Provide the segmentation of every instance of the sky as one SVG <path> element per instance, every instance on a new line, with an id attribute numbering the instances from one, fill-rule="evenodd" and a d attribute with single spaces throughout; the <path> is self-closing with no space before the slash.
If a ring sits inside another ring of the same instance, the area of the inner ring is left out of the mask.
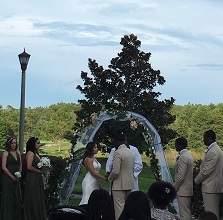
<path id="1" fill-rule="evenodd" d="M 81 71 L 88 71 L 88 58 L 96 59 L 98 63 L 106 68 L 111 58 L 116 56 L 121 48 L 119 43 L 122 36 L 133 33 L 142 41 L 142 51 L 153 53 L 150 61 L 154 69 L 159 69 L 166 80 L 165 85 L 157 88 L 162 94 L 161 99 L 174 97 L 176 104 L 182 105 L 190 103 L 197 104 L 223 103 L 223 27 L 222 23 L 223 17 L 223 1 L 219 0 L 137 0 L 49 0 L 45 1 L 23 0 L 1 0 L 0 5 L 0 105 L 19 107 L 20 103 L 21 70 L 17 54 L 22 53 L 24 47 L 31 56 L 26 73 L 26 107 L 46 106 L 60 102 L 76 102 L 82 97 L 76 86 L 83 83 L 80 77 Z"/>

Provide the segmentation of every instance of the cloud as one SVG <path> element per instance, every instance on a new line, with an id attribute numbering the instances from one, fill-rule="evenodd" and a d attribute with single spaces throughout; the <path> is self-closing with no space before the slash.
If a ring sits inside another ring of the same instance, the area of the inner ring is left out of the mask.
<path id="1" fill-rule="evenodd" d="M 50 38 L 52 39 L 61 40 L 64 42 L 76 45 L 83 46 L 117 46 L 117 42 L 118 38 L 117 37 L 116 38 L 114 32 L 118 32 L 112 28 L 106 26 L 82 23 L 69 23 L 61 21 L 54 21 L 52 22 L 34 22 L 33 26 L 37 29 L 41 30 L 43 38 L 44 37 Z"/>
<path id="2" fill-rule="evenodd" d="M 40 22 L 34 22 L 33 26 L 37 29 L 42 32 L 43 37 L 55 39 L 60 40 L 70 44 L 65 44 L 66 47 L 73 44 L 81 46 L 118 46 L 121 37 L 125 34 L 129 34 L 133 33 L 139 36 L 139 38 L 143 43 L 145 47 L 149 46 L 155 50 L 166 50 L 168 51 L 181 49 L 185 49 L 187 48 L 185 44 L 180 43 L 179 39 L 172 33 L 170 29 L 168 35 L 167 30 L 157 29 L 150 27 L 142 25 L 130 25 L 122 24 L 111 26 L 99 25 L 83 23 L 69 23 L 62 21 L 43 22 L 39 21 Z"/>
<path id="3" fill-rule="evenodd" d="M 161 28 L 163 27 L 158 28 L 146 25 L 140 24 L 127 24 L 127 26 L 131 27 L 137 30 L 137 29 L 144 32 L 152 33 L 157 36 L 160 36 L 161 39 L 170 39 L 177 44 L 181 45 L 183 47 L 187 47 L 193 45 L 198 45 L 211 44 L 217 46 L 223 46 L 223 39 L 220 37 L 213 36 L 209 34 L 193 33 L 177 28 L 179 29 L 173 28 Z M 184 44 L 187 43 L 186 45 Z"/>
<path id="4" fill-rule="evenodd" d="M 111 29 L 106 26 L 100 25 L 87 24 L 81 23 L 69 23 L 61 21 L 54 21 L 50 22 L 44 22 L 46 23 L 40 22 L 36 22 L 32 25 L 34 25 L 34 27 L 41 28 L 65 30 L 69 31 L 73 31 L 74 30 L 78 32 L 78 31 L 101 32 L 101 31 L 106 32 L 111 32 Z"/>
<path id="5" fill-rule="evenodd" d="M 202 63 L 204 64 L 199 64 L 187 65 L 187 67 L 198 68 L 206 70 L 217 70 L 215 71 L 223 70 L 223 64 L 209 63 L 204 63 L 206 64 Z"/>
<path id="6" fill-rule="evenodd" d="M 119 46 L 120 38 L 125 34 L 129 34 L 133 33 L 137 35 L 142 42 L 144 46 L 148 46 L 156 50 L 168 51 L 185 50 L 203 45 L 208 46 L 213 45 L 219 47 L 223 47 L 223 39 L 221 34 L 213 36 L 213 35 L 201 33 L 193 33 L 177 28 L 168 28 L 160 26 L 156 27 L 140 23 L 131 23 L 127 24 L 123 23 L 109 25 L 97 24 L 93 22 L 91 23 L 77 23 L 60 20 L 49 20 L 43 21 L 43 19 L 34 19 L 23 17 L 11 17 L 0 21 L 0 34 L 4 37 L 38 37 L 61 41 L 60 45 L 71 46 L 75 45 L 78 46 Z M 125 7 L 133 7 L 129 5 Z"/>
<path id="7" fill-rule="evenodd" d="M 0 20 L 0 33 L 1 37 L 11 37 L 15 38 L 20 37 L 26 37 L 37 36 L 42 32 L 37 29 L 33 28 L 33 23 L 31 19 L 30 18 L 22 17 L 10 17 Z"/>
<path id="8" fill-rule="evenodd" d="M 116 15 L 120 15 L 123 16 L 124 14 L 128 14 L 132 13 L 137 14 L 135 13 L 139 12 L 142 14 L 143 12 L 147 12 L 147 15 L 149 11 L 152 10 L 152 11 L 158 8 L 159 6 L 157 3 L 153 2 L 144 2 L 146 3 L 141 2 L 140 5 L 138 2 L 134 2 L 129 1 L 125 2 L 112 2 L 109 4 L 102 6 L 99 12 L 102 14 L 106 15 L 111 14 L 114 16 Z"/>

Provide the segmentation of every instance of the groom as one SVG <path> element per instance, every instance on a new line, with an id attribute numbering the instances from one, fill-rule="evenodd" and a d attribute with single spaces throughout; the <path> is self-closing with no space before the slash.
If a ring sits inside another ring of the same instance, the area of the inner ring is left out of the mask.
<path id="1" fill-rule="evenodd" d="M 125 202 L 127 196 L 131 191 L 133 187 L 133 178 L 134 160 L 134 156 L 130 149 L 127 147 L 126 142 L 126 137 L 123 132 L 121 132 L 117 135 L 116 140 L 118 145 L 118 149 L 114 152 L 113 165 L 111 172 L 108 178 L 110 180 L 113 182 L 112 187 L 112 191 L 113 199 L 114 203 L 115 215 L 116 220 L 119 218 L 123 210 Z"/>
<path id="2" fill-rule="evenodd" d="M 137 148 L 131 145 L 129 145 L 129 148 L 132 152 L 134 156 L 134 174 L 133 172 L 134 177 L 133 182 L 133 186 L 132 191 L 137 191 L 139 190 L 138 181 L 138 177 L 141 172 L 143 168 L 143 165 L 141 156 Z M 106 163 L 106 173 L 110 173 L 112 169 L 113 164 L 113 160 L 114 154 L 116 150 L 116 147 L 114 147 L 112 148 Z"/>

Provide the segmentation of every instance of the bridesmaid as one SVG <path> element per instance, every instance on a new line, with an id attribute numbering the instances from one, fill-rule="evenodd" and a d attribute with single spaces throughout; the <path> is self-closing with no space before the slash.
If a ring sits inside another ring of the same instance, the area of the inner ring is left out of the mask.
<path id="1" fill-rule="evenodd" d="M 27 220 L 46 220 L 47 218 L 45 203 L 44 188 L 42 175 L 42 171 L 36 166 L 40 162 L 40 158 L 38 154 L 38 148 L 40 147 L 40 143 L 38 138 L 32 137 L 27 141 L 26 146 L 26 159 L 27 169 L 25 186 L 24 199 L 24 219 Z"/>
<path id="2" fill-rule="evenodd" d="M 1 200 L 0 219 L 3 220 L 10 220 L 21 219 L 21 205 L 22 201 L 21 196 L 21 192 L 19 179 L 15 175 L 16 172 L 20 172 L 20 174 L 22 169 L 21 156 L 18 150 L 17 152 L 18 147 L 16 137 L 12 137 L 7 140 L 6 144 L 6 148 L 2 156 L 2 172 L 3 170 L 2 179 L 2 193 Z"/>

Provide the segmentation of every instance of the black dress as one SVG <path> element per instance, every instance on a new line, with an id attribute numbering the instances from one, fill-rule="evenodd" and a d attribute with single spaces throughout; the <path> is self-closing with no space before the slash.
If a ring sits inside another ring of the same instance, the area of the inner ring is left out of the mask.
<path id="1" fill-rule="evenodd" d="M 7 175 L 3 173 L 2 174 L 2 193 L 1 200 L 0 219 L 3 220 L 14 220 L 16 219 L 20 220 L 21 218 L 21 214 L 22 200 L 21 195 L 20 182 L 19 181 L 15 182 Z M 19 171 L 20 167 L 20 158 L 18 154 L 17 155 L 17 161 L 9 152 L 8 155 L 6 165 L 7 169 L 14 175 L 14 173 Z"/>
<path id="2" fill-rule="evenodd" d="M 40 173 L 29 171 L 27 170 L 25 183 L 24 202 L 24 219 L 27 220 L 46 220 L 47 218 L 45 202 L 44 188 L 42 174 Z M 38 155 L 34 155 L 32 166 L 38 169 L 37 164 L 38 164 L 40 160 L 37 156 Z"/>

